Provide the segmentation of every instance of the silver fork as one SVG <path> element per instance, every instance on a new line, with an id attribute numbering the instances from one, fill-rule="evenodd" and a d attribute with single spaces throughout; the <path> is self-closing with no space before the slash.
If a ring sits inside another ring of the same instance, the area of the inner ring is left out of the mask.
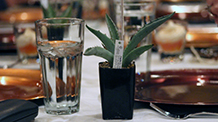
<path id="1" fill-rule="evenodd" d="M 189 113 L 181 115 L 176 115 L 164 110 L 152 103 L 150 103 L 150 106 L 155 110 L 161 114 L 172 119 L 186 119 L 192 116 L 203 115 L 218 115 L 218 113 L 206 112 L 200 112 L 188 114 Z"/>

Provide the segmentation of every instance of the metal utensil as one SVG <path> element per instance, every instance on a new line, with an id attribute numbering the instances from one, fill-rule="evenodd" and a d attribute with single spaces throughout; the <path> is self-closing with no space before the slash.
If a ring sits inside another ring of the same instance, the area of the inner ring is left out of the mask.
<path id="1" fill-rule="evenodd" d="M 213 112 L 201 111 L 192 112 L 188 112 L 181 114 L 175 114 L 168 111 L 166 111 L 159 107 L 153 103 L 150 103 L 150 106 L 155 110 L 161 114 L 172 119 L 187 119 L 187 118 L 199 115 L 209 115 L 207 116 L 212 115 L 218 115 L 218 113 Z"/>

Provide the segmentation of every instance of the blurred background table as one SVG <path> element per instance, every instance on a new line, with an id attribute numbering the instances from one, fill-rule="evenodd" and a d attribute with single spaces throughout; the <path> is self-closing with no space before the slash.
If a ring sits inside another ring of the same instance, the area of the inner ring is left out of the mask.
<path id="1" fill-rule="evenodd" d="M 204 40 L 200 40 L 203 38 L 192 39 L 187 42 L 187 51 L 184 56 L 184 60 L 182 62 L 174 64 L 165 64 L 161 62 L 159 56 L 157 52 L 152 52 L 151 70 L 154 71 L 158 70 L 173 69 L 195 68 L 214 69 L 218 69 L 218 63 L 211 64 L 205 63 L 201 63 L 197 62 L 191 52 L 190 54 L 189 46 L 193 44 L 200 48 L 204 48 L 210 46 L 216 45 L 218 41 L 217 35 L 218 33 L 217 28 L 214 24 L 209 18 L 205 18 L 201 21 L 199 21 L 200 9 L 206 5 L 200 1 L 202 0 L 176 0 L 177 2 L 181 2 L 189 3 L 189 5 L 185 4 L 176 3 L 177 8 L 180 7 L 187 11 L 178 11 L 179 13 L 177 17 L 180 19 L 185 19 L 189 21 L 191 19 L 190 24 L 194 27 L 193 32 L 201 28 L 200 32 L 198 31 L 196 35 L 202 35 L 201 30 L 206 34 Z M 46 114 L 44 110 L 43 105 L 39 107 L 39 113 L 34 122 L 70 122 L 74 121 L 79 122 L 100 122 L 104 121 L 101 116 L 101 111 L 100 90 L 99 86 L 98 65 L 99 62 L 104 61 L 103 59 L 93 56 L 83 56 L 82 75 L 81 97 L 80 106 L 80 112 L 70 115 L 59 116 Z M 9 20 L 12 20 L 9 12 L 9 16 L 1 16 L 0 19 L 0 66 L 8 65 L 14 63 L 17 59 L 15 44 L 13 37 L 13 32 L 12 25 Z M 156 111 L 150 108 L 148 103 L 139 102 L 135 102 L 134 116 L 132 120 L 112 120 L 110 121 L 122 122 L 120 121 L 139 122 L 143 121 L 150 122 L 156 122 L 181 121 L 179 120 L 173 120 L 166 117 L 160 114 Z M 104 14 L 99 14 L 99 9 L 105 9 L 95 5 L 91 5 L 90 3 L 97 3 L 98 0 L 92 0 L 95 2 L 90 2 L 90 0 L 83 0 L 87 2 L 83 4 L 83 17 L 86 21 L 86 24 L 107 34 L 108 32 L 104 19 Z M 92 34 L 86 29 L 85 34 L 85 45 L 84 50 L 91 46 L 101 45 L 100 41 Z M 195 116 L 184 121 L 188 122 L 213 122 L 218 120 L 217 116 L 209 116 L 209 118 L 204 116 Z M 160 6 L 157 12 L 161 10 L 160 14 L 172 12 L 172 9 L 165 9 L 168 8 L 172 8 L 175 3 L 167 4 L 174 0 L 163 0 L 163 3 L 159 4 Z M 39 69 L 39 64 L 30 64 L 26 65 L 20 64 L 15 65 L 13 68 L 18 69 Z M 211 31 L 205 31 L 202 27 L 206 27 Z M 195 17 L 193 16 L 199 17 L 192 19 L 183 17 Z M 210 40 L 207 40 L 208 35 L 212 35 L 211 34 L 215 36 L 209 37 Z M 37 17 L 41 18 L 42 16 L 40 12 Z M 106 12 L 110 11 L 111 5 Z M 212 26 L 212 28 L 205 26 L 206 25 Z M 6 23 L 1 21 L 6 19 Z M 6 36 L 6 38 L 2 37 L 2 35 Z M 105 3 L 105 0 L 100 1 Z M 193 12 L 191 14 L 188 10 Z M 197 5 L 197 7 L 191 7 Z M 162 9 L 167 10 L 162 11 Z M 6 14 L 8 12 L 3 12 Z"/>
<path id="2" fill-rule="evenodd" d="M 82 79 L 80 108 L 80 112 L 70 115 L 65 115 L 61 116 L 49 115 L 45 113 L 43 106 L 39 106 L 39 115 L 36 117 L 35 122 L 70 122 L 74 121 L 79 122 L 87 122 L 85 121 L 94 122 L 100 122 L 104 121 L 101 116 L 101 109 L 100 92 L 98 72 L 98 62 L 103 61 L 103 59 L 93 56 L 84 56 L 83 59 Z M 148 103 L 139 102 L 135 102 L 134 115 L 132 120 L 106 120 L 108 121 L 125 122 L 123 121 L 134 122 L 140 122 L 144 121 L 149 122 L 163 122 L 174 121 L 160 114 L 154 110 L 150 108 Z M 205 64 L 201 64 L 197 62 L 192 63 L 193 56 L 190 54 L 186 54 L 183 62 L 175 64 L 163 64 L 159 59 L 159 55 L 156 53 L 152 53 L 152 57 L 151 70 L 175 69 L 192 68 L 218 68 L 218 65 Z M 100 41 L 92 34 L 86 29 L 85 36 L 85 49 L 91 46 L 101 45 Z M 210 118 L 202 116 L 196 116 L 198 117 L 189 118 L 184 121 L 189 122 L 206 122 L 204 121 L 213 122 L 218 120 L 217 116 L 211 116 Z M 98 29 L 108 34 L 108 31 L 105 22 L 98 21 L 98 22 L 89 21 L 85 22 L 90 26 Z M 176 121 L 181 121 L 179 120 L 173 120 Z"/>
<path id="3" fill-rule="evenodd" d="M 71 115 L 67 115 L 59 116 L 46 114 L 42 105 L 39 108 L 39 113 L 34 122 L 73 122 L 71 121 L 84 122 L 88 121 L 91 122 L 99 122 L 104 121 L 101 116 L 101 110 L 100 93 L 98 73 L 98 62 L 103 61 L 103 59 L 93 56 L 83 56 L 82 82 L 81 91 L 80 111 L 77 113 Z M 156 52 L 152 52 L 152 57 L 151 70 L 177 69 L 190 68 L 218 68 L 218 65 L 206 64 L 202 64 L 198 62 L 193 61 L 193 56 L 189 53 L 185 54 L 184 61 L 180 63 L 174 64 L 165 64 L 160 61 L 159 56 Z M 153 122 L 156 121 L 167 122 L 172 120 L 160 114 L 154 110 L 150 108 L 148 103 L 139 102 L 135 102 L 134 116 L 132 120 L 116 120 L 117 122 L 122 121 L 138 122 L 141 121 Z M 100 41 L 92 34 L 86 29 L 85 34 L 85 49 L 91 46 L 101 45 Z M 108 32 L 106 25 L 104 21 L 86 21 L 86 24 L 94 28 L 98 29 L 107 34 Z M 212 122 L 217 121 L 217 116 L 203 117 L 205 116 L 197 116 L 192 118 L 189 118 L 184 121 L 191 122 L 206 122 L 204 121 Z M 11 63 L 17 59 L 16 54 L 11 56 L 0 56 L 0 64 L 4 64 Z M 35 69 L 40 68 L 38 64 L 26 66 L 19 64 L 12 68 L 22 68 Z M 181 121 L 179 120 L 173 120 L 176 121 Z M 113 121 L 115 120 L 110 120 Z"/>

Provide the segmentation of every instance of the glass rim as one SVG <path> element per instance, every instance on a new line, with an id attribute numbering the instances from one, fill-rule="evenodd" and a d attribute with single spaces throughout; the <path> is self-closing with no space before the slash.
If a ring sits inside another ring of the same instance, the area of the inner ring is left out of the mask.
<path id="1" fill-rule="evenodd" d="M 40 19 L 35 21 L 35 24 L 40 25 L 68 25 L 73 23 L 67 22 L 60 23 L 62 22 L 54 23 L 47 22 L 50 20 L 75 20 L 79 22 L 79 23 L 73 25 L 77 25 L 85 22 L 85 20 L 83 19 L 78 18 L 74 18 L 60 17 L 57 17 L 53 18 L 46 18 Z"/>

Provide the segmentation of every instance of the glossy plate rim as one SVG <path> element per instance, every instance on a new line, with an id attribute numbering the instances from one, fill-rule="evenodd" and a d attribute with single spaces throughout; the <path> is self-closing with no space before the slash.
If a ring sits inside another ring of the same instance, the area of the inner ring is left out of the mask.
<path id="1" fill-rule="evenodd" d="M 174 105 L 183 105 L 188 106 L 188 105 L 192 106 L 193 105 L 198 106 L 196 105 L 201 106 L 213 106 L 218 105 L 218 100 L 217 103 L 213 102 L 176 102 L 176 103 L 172 101 L 157 100 L 151 99 L 153 98 L 147 99 L 141 99 L 138 97 L 136 95 L 138 92 L 135 91 L 135 96 L 134 101 L 140 102 L 151 103 L 157 104 Z M 176 72 L 187 72 L 184 74 L 189 75 L 189 73 L 193 73 L 195 72 L 200 73 L 196 75 L 199 75 L 204 74 L 204 75 L 208 73 L 212 73 L 209 75 L 215 75 L 217 73 L 216 77 L 218 77 L 218 69 L 193 69 L 189 68 L 191 69 L 175 69 L 165 70 L 151 71 L 150 74 L 155 73 L 159 73 L 164 72 L 163 77 L 168 72 L 172 72 L 174 76 Z M 144 83 L 137 83 L 137 80 L 136 83 L 135 89 L 137 89 L 137 87 L 141 87 L 139 86 L 142 84 Z M 183 74 L 182 76 L 184 76 Z"/>
<path id="2" fill-rule="evenodd" d="M 41 74 L 40 70 L 26 69 L 0 69 L 0 77 L 5 77 L 20 78 L 24 78 L 29 80 L 41 82 Z M 43 91 L 43 89 L 40 89 L 39 93 L 38 91 L 36 95 L 38 95 L 38 96 L 23 98 L 22 97 L 18 99 L 31 100 L 35 100 L 44 98 Z M 1 99 L 0 101 L 7 100 L 5 99 Z"/>

